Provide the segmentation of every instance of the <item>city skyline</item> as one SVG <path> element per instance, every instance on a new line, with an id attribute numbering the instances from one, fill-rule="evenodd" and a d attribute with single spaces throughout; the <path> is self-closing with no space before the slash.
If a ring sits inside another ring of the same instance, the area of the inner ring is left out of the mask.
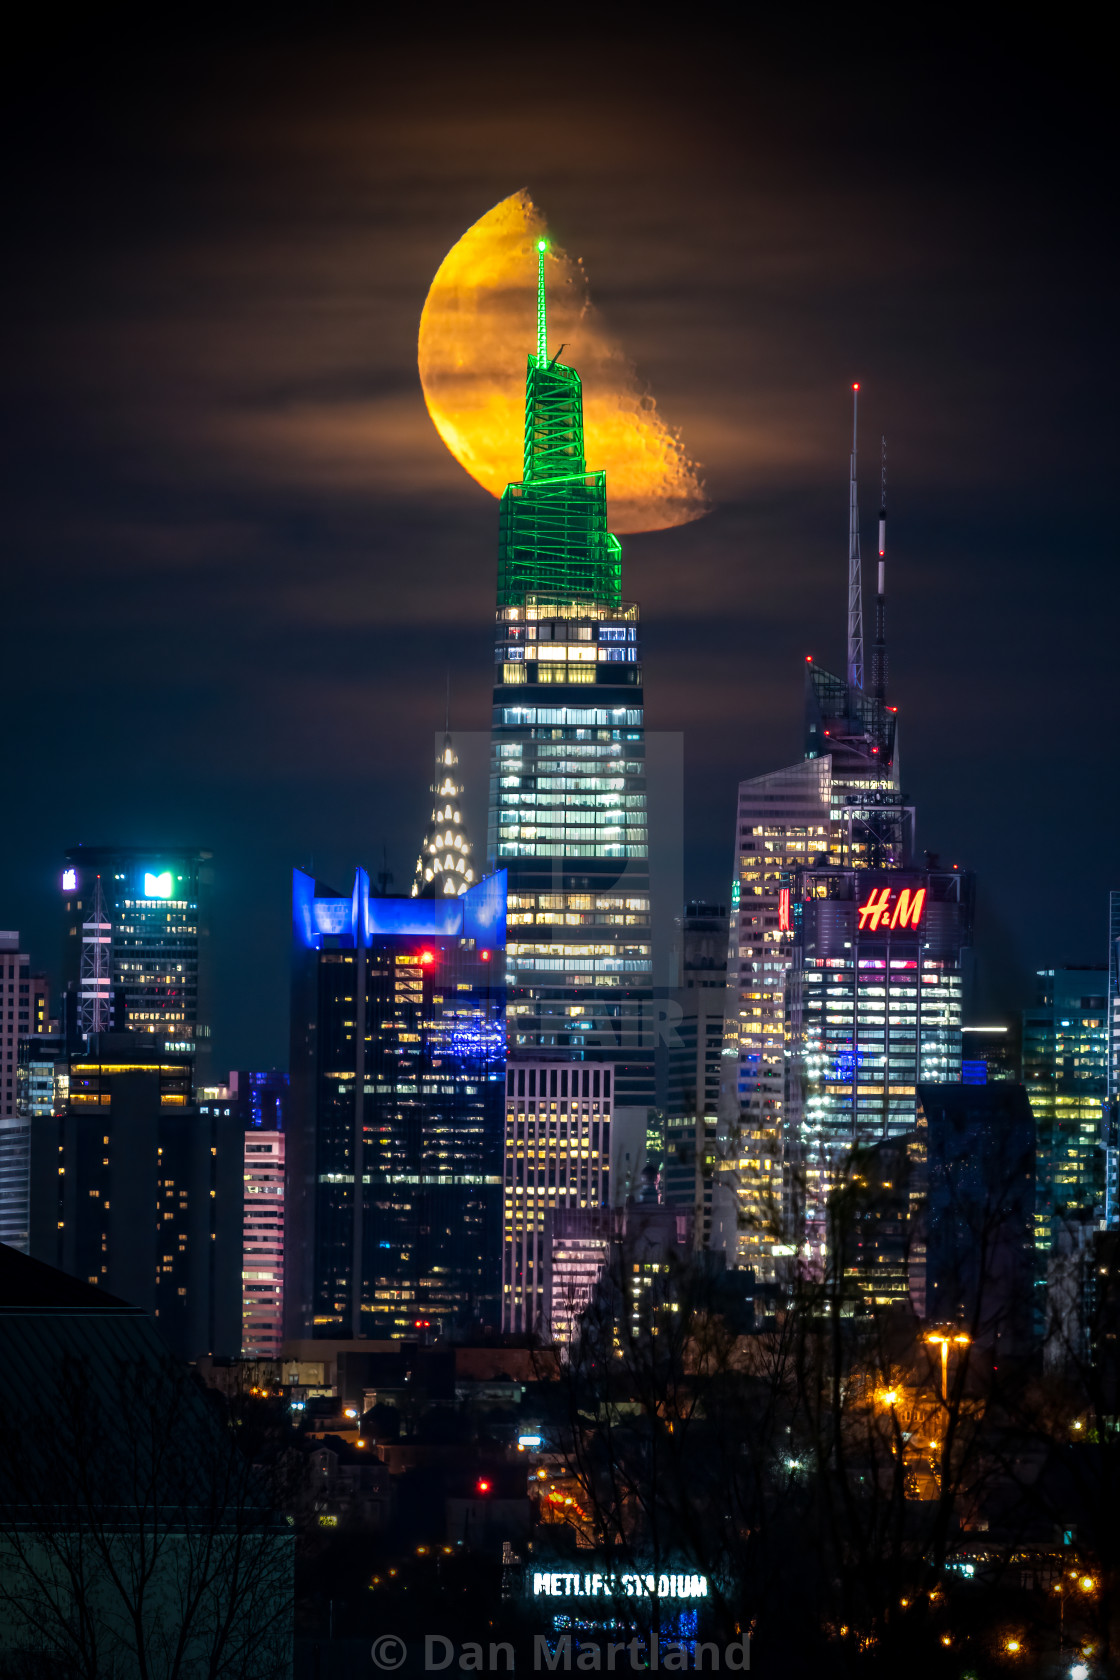
<path id="1" fill-rule="evenodd" d="M 36 968 L 59 976 L 58 860 L 72 844 L 201 845 L 214 852 L 215 1066 L 284 1064 L 282 960 L 288 869 L 295 863 L 332 879 L 359 857 L 407 893 L 450 669 L 452 730 L 485 730 L 496 508 L 445 452 L 426 415 L 415 369 L 415 319 L 442 254 L 489 205 L 526 182 L 589 273 L 592 297 L 703 468 L 714 510 L 695 526 L 627 539 L 628 593 L 642 602 L 651 727 L 686 732 L 686 896 L 727 899 L 736 785 L 799 755 L 800 665 L 807 651 L 834 670 L 843 656 L 849 383 L 862 381 L 864 549 L 877 508 L 877 437 L 889 434 L 892 481 L 891 661 L 905 783 L 922 813 L 918 841 L 978 874 L 977 947 L 994 1003 L 1028 1004 L 1034 969 L 1100 956 L 1114 790 L 1094 790 L 1058 926 L 1033 915 L 1040 868 L 1063 844 L 1051 803 L 1021 791 L 1060 773 L 1085 783 L 1103 744 L 1083 722 L 1103 715 L 1110 600 L 1102 462 L 1108 432 L 1093 384 L 1101 335 L 1089 182 L 1062 179 L 1082 131 L 1065 122 L 1057 155 L 1039 172 L 1042 132 L 1025 119 L 1043 70 L 1027 39 L 985 112 L 967 102 L 989 60 L 957 73 L 963 125 L 942 157 L 929 128 L 944 40 L 921 70 L 883 48 L 867 70 L 876 110 L 843 107 L 842 71 L 810 53 L 798 98 L 784 99 L 791 44 L 762 34 L 747 74 L 752 110 L 740 119 L 720 71 L 690 58 L 679 107 L 696 121 L 659 141 L 627 87 L 610 116 L 592 114 L 621 42 L 612 36 L 576 90 L 586 137 L 559 169 L 558 135 L 530 130 L 522 92 L 484 123 L 486 77 L 502 74 L 501 54 L 448 104 L 446 122 L 473 137 L 461 157 L 409 122 L 408 92 L 421 86 L 406 41 L 387 46 L 405 81 L 369 120 L 357 95 L 371 47 L 359 36 L 349 72 L 326 35 L 299 42 L 278 23 L 245 99 L 258 128 L 250 145 L 214 67 L 249 53 L 238 34 L 191 46 L 200 91 L 142 76 L 114 115 L 87 92 L 64 118 L 59 90 L 30 72 L 19 110 L 53 131 L 16 198 L 25 259 L 10 279 L 14 569 L 7 574 L 6 616 L 20 627 L 14 674 L 35 726 L 12 743 L 10 785 L 28 790 L 20 826 L 4 833 L 0 925 L 19 928 Z M 638 53 L 653 112 L 667 108 L 673 66 L 655 41 Z M 1075 560 L 1085 586 L 1054 622 L 1053 556 Z M 338 216 L 320 242 L 308 230 L 316 192 L 333 182 Z M 149 141 L 145 164 L 124 163 L 116 123 L 130 116 Z M 397 162 L 357 167 L 364 136 L 395 144 Z M 1047 256 L 1043 228 L 1062 195 L 1063 261 Z M 259 986 L 239 988 L 237 961 L 247 947 L 263 952 Z M 1010 162 L 999 137 L 1007 118 L 1019 120 L 1023 156 Z M 1041 671 L 1052 673 L 1045 714 L 1025 729 Z M 1047 95 L 1071 114 L 1059 59 Z M 258 250 L 246 266 L 241 221 L 250 214 Z M 162 182 L 167 220 L 140 210 Z M 433 185 L 420 210 L 406 196 L 416 176 Z M 611 183 L 596 168 L 602 143 L 614 145 Z M 84 681 L 91 633 L 102 679 Z M 36 193 L 49 187 L 56 213 L 44 224 Z M 448 91 L 438 51 L 426 85 Z M 395 728 L 376 728 L 395 696 Z"/>

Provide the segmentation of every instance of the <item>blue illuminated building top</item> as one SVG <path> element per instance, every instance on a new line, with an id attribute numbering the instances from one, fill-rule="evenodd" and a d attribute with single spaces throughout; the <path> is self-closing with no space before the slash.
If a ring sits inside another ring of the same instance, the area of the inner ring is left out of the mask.
<path id="1" fill-rule="evenodd" d="M 488 876 L 456 898 L 370 897 L 368 872 L 358 868 L 350 897 L 341 897 L 301 870 L 293 870 L 293 933 L 296 943 L 312 950 L 322 949 L 324 937 L 344 948 L 352 948 L 360 942 L 367 949 L 376 935 L 390 935 L 473 938 L 481 945 L 504 947 L 506 939 L 506 903 L 507 877 L 504 869 Z"/>

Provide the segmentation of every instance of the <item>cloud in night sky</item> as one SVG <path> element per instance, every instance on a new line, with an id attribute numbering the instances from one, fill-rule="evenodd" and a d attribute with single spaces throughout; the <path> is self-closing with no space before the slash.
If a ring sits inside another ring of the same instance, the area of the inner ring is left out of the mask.
<path id="1" fill-rule="evenodd" d="M 544 117 L 524 38 L 393 38 L 352 21 L 197 32 L 168 53 L 151 37 L 31 42 L 9 103 L 9 258 L 5 279 L 6 675 L 25 727 L 7 735 L 6 786 L 19 814 L 1 830 L 0 925 L 25 927 L 39 963 L 55 966 L 55 863 L 76 838 L 209 843 L 218 861 L 219 1062 L 261 1063 L 285 1057 L 286 869 L 309 860 L 339 880 L 386 849 L 403 891 L 426 812 L 430 749 L 450 671 L 456 725 L 488 726 L 497 508 L 446 453 L 426 414 L 414 363 L 419 314 L 433 273 L 459 234 L 500 198 L 527 185 L 565 249 L 584 257 L 603 319 L 698 459 L 714 508 L 704 521 L 625 540 L 624 593 L 642 604 L 649 727 L 686 732 L 688 889 L 726 892 L 736 782 L 799 756 L 802 658 L 840 659 L 844 624 L 849 382 L 863 382 L 862 502 L 868 551 L 878 492 L 878 434 L 888 433 L 891 477 L 891 668 L 906 784 L 918 807 L 919 841 L 979 870 L 981 911 L 1004 955 L 1000 995 L 1015 1001 L 1015 967 L 1101 959 L 1117 810 L 1107 760 L 1117 597 L 1108 479 L 1115 426 L 1101 387 L 1112 335 L 1099 135 L 1075 75 L 1028 41 L 956 51 L 951 39 L 807 42 L 776 24 L 734 45 L 717 13 L 692 45 L 605 31 L 562 55 L 564 121 Z M 1066 858 L 1059 916 L 1038 910 L 1057 858 Z M 245 950 L 260 954 L 260 987 L 237 981 Z M 1076 789 L 1078 839 L 1070 855 L 1067 783 Z"/>

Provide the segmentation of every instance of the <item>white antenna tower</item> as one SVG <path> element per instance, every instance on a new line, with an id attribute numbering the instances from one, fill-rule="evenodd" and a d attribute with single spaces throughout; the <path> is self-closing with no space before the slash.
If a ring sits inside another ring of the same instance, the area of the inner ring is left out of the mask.
<path id="1" fill-rule="evenodd" d="M 853 427 L 850 469 L 849 572 L 848 581 L 847 681 L 850 686 L 862 690 L 864 686 L 864 660 L 861 569 L 858 516 L 857 480 L 858 401 L 859 383 L 852 386 L 853 398 Z"/>
<path id="2" fill-rule="evenodd" d="M 80 987 L 80 1028 L 83 1034 L 109 1032 L 111 1025 L 111 982 L 110 969 L 112 928 L 105 914 L 101 877 L 97 875 L 95 882 L 94 901 L 90 919 L 83 924 Z"/>

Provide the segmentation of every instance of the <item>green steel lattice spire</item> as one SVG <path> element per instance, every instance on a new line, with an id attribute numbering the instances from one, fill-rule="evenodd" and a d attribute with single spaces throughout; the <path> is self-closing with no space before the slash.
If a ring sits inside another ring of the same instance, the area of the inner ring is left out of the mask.
<path id="1" fill-rule="evenodd" d="M 538 267 L 536 355 L 529 354 L 527 367 L 523 479 L 507 487 L 501 502 L 498 596 L 500 605 L 518 605 L 530 592 L 558 599 L 586 599 L 613 605 L 621 599 L 620 547 L 608 530 L 605 473 L 588 471 L 585 459 L 581 381 L 575 369 L 548 359 L 545 264 L 549 241 L 543 236 L 536 241 Z"/>

